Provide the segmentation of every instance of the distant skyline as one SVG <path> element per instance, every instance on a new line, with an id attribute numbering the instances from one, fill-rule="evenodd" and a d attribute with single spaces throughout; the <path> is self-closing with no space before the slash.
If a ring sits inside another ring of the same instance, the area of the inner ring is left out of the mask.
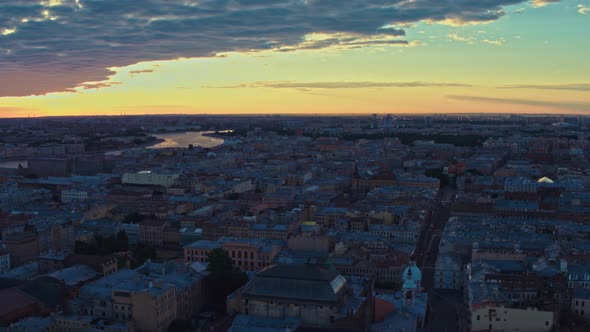
<path id="1" fill-rule="evenodd" d="M 222 114 L 261 113 L 303 114 L 314 113 L 356 114 L 367 113 L 549 113 L 590 114 L 590 41 L 590 0 L 493 0 L 483 1 L 451 0 L 285 0 L 144 0 L 16 0 L 0 2 L 0 117 L 23 117 L 32 116 L 194 113 Z"/>

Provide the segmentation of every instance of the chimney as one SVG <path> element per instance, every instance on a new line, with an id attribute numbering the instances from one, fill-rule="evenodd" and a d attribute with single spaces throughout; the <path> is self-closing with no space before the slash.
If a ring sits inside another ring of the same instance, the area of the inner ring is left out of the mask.
<path id="1" fill-rule="evenodd" d="M 565 258 L 561 258 L 563 259 L 560 259 L 560 271 L 563 273 L 567 273 L 567 262 Z"/>

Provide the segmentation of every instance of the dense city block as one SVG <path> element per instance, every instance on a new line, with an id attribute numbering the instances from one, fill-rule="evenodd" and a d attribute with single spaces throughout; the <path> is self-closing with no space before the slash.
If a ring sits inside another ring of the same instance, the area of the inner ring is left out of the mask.
<path id="1" fill-rule="evenodd" d="M 590 314 L 590 118 L 580 116 L 458 115 L 409 116 L 378 114 L 370 116 L 115 116 L 0 119 L 0 325 L 12 331 L 373 331 L 589 331 Z"/>

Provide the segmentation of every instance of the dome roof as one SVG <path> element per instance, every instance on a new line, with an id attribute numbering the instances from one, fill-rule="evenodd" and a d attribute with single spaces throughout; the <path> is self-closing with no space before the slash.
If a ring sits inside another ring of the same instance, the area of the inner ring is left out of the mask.
<path id="1" fill-rule="evenodd" d="M 402 277 L 404 281 L 410 279 L 408 276 L 411 270 L 411 279 L 418 283 L 421 281 L 421 270 L 414 264 L 410 264 L 405 268 L 403 272 Z"/>
<path id="2" fill-rule="evenodd" d="M 551 184 L 555 182 L 551 179 L 547 177 L 543 177 L 538 180 L 538 183 L 551 183 Z"/>

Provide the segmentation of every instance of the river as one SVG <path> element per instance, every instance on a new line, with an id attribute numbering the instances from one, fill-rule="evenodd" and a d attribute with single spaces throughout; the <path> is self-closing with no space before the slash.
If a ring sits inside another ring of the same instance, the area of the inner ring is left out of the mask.
<path id="1" fill-rule="evenodd" d="M 163 141 L 154 145 L 146 147 L 144 148 L 152 149 L 175 148 L 188 148 L 189 144 L 191 144 L 196 147 L 212 148 L 220 145 L 224 143 L 224 140 L 216 137 L 206 136 L 204 134 L 214 133 L 210 131 L 200 131 L 198 132 L 187 132 L 173 133 L 151 134 L 153 136 Z M 122 154 L 125 151 L 134 150 L 143 148 L 130 148 L 108 152 L 104 154 L 114 156 Z"/>
<path id="2" fill-rule="evenodd" d="M 206 148 L 210 148 L 218 146 L 224 143 L 224 140 L 216 137 L 206 136 L 203 134 L 210 134 L 214 132 L 185 132 L 183 133 L 155 134 L 154 136 L 160 139 L 164 139 L 164 141 L 155 145 L 148 147 L 152 149 L 169 148 L 173 148 L 182 147 L 187 148 L 189 144 L 191 144 L 196 147 L 198 146 Z"/>

